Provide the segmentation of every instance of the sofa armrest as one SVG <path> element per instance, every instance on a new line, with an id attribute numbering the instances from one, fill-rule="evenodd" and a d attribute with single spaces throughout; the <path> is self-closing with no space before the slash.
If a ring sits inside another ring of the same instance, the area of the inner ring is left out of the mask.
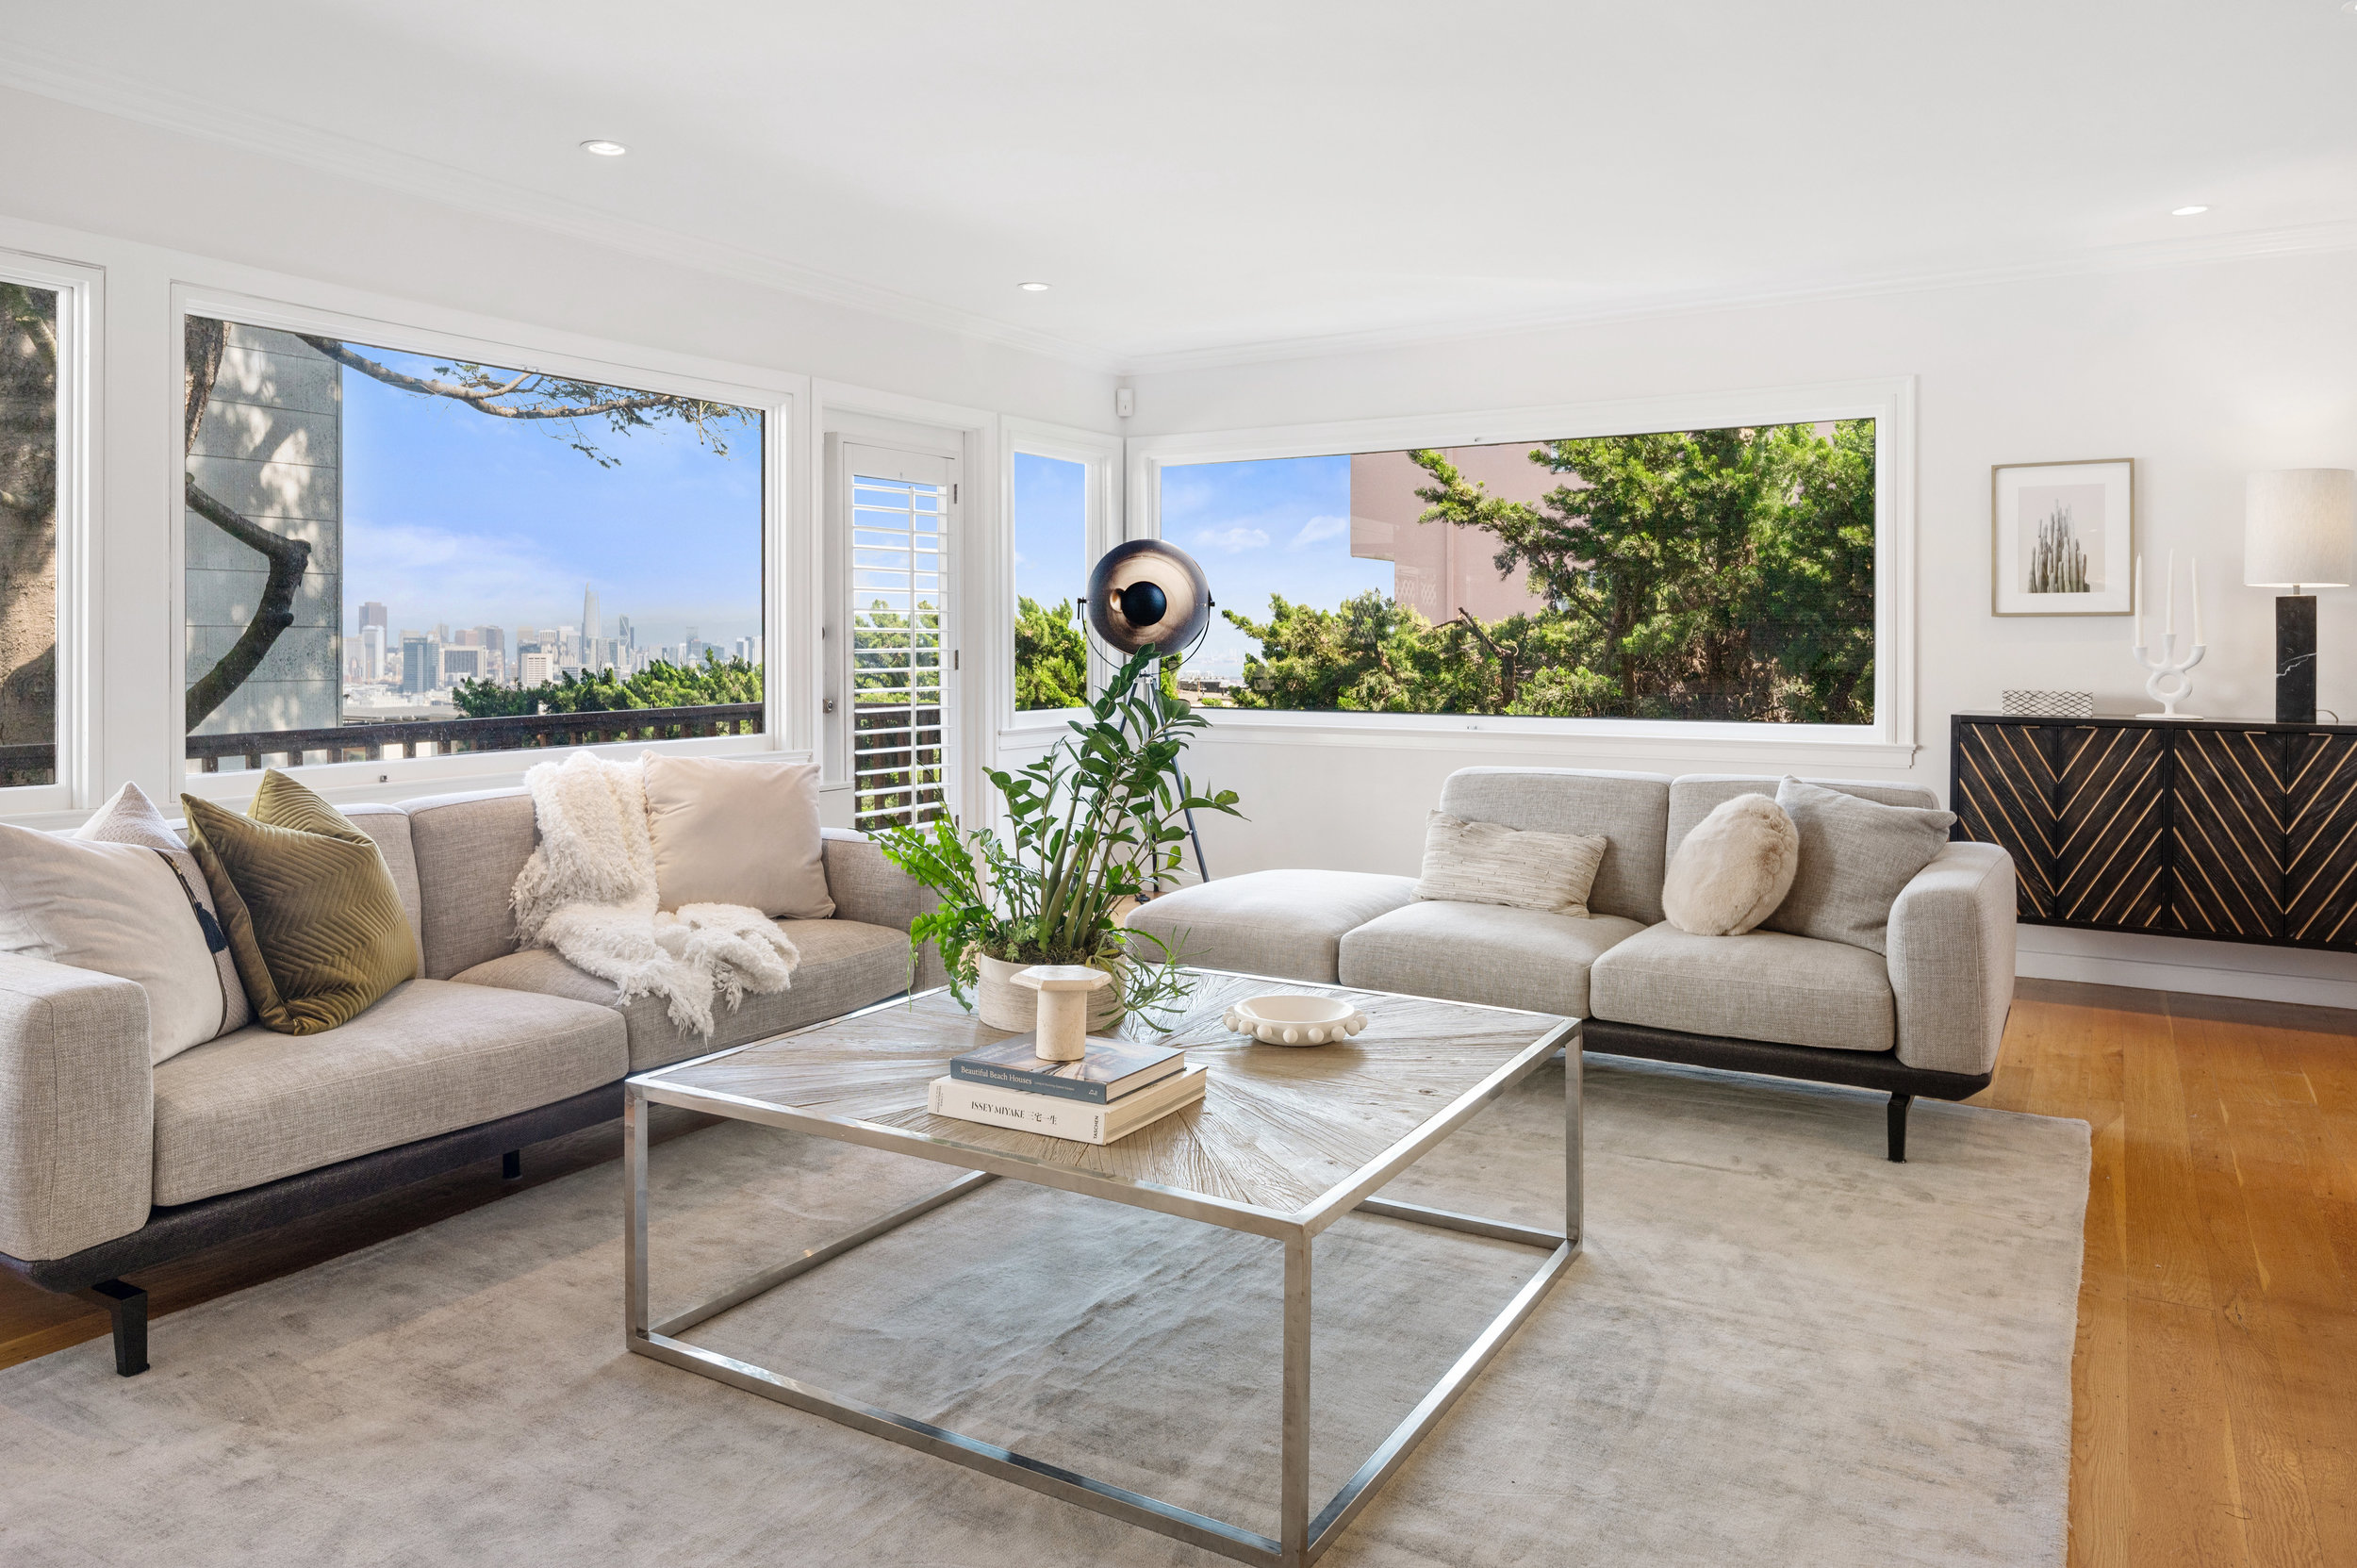
<path id="1" fill-rule="evenodd" d="M 147 994 L 137 982 L 21 955 L 0 954 L 0 1250 L 26 1262 L 60 1258 L 140 1229 L 148 1219 L 152 1194 L 153 1096 Z"/>
<path id="2" fill-rule="evenodd" d="M 938 896 L 887 860 L 872 838 L 856 831 L 823 829 L 822 857 L 830 895 L 835 905 L 835 917 L 906 932 L 915 917 L 938 905 Z M 913 988 L 920 991 L 940 985 L 947 978 L 937 952 L 929 942 L 922 952 Z"/>
<path id="3" fill-rule="evenodd" d="M 1950 843 L 1902 890 L 1892 908 L 1887 930 L 1887 967 L 1896 1003 L 1897 1055 L 1907 1066 L 1976 1075 L 1993 1070 L 2014 992 L 2017 919 L 2016 874 L 2011 855 L 2000 846 L 1975 842 Z"/>

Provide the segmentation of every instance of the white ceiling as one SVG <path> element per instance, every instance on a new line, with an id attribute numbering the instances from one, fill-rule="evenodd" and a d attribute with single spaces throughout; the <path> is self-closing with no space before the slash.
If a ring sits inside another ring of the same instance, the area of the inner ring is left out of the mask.
<path id="1" fill-rule="evenodd" d="M 1947 275 L 2119 265 L 2194 255 L 2357 243 L 2357 16 L 2336 0 L 1786 0 L 1186 1 L 1154 8 L 1096 0 L 624 3 L 620 0 L 112 0 L 104 6 L 0 0 L 6 78 L 147 118 L 220 123 L 305 156 L 570 228 L 710 247 L 715 263 L 928 318 L 1061 345 L 1090 361 L 1136 366 L 1336 335 L 1398 335 Z M 593 136 L 626 141 L 626 158 L 590 158 L 575 144 Z"/>

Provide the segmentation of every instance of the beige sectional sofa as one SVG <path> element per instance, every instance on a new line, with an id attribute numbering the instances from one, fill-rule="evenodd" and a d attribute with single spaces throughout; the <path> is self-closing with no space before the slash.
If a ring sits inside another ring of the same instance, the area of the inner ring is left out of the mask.
<path id="1" fill-rule="evenodd" d="M 1601 834 L 1609 841 L 1583 918 L 1505 905 L 1417 900 L 1411 877 L 1277 869 L 1206 883 L 1152 900 L 1129 917 L 1197 965 L 1585 1017 L 1585 1048 L 1888 1090 L 1887 1155 L 1904 1160 L 1906 1109 L 1916 1095 L 1959 1099 L 1989 1082 L 2014 988 L 2015 869 L 2003 848 L 1970 841 L 1950 843 L 1903 889 L 1889 915 L 1887 952 L 1767 930 L 1722 937 L 1692 936 L 1666 921 L 1660 898 L 1670 855 L 1708 811 L 1740 793 L 1775 793 L 1778 779 L 1727 775 L 1668 776 L 1589 770 L 1487 767 L 1459 770 L 1443 784 L 1440 811 L 1525 831 Z M 1887 805 L 1937 806 L 1931 792 L 1915 785 L 1809 781 Z"/>
<path id="2" fill-rule="evenodd" d="M 352 1021 L 322 1035 L 292 1037 L 252 1026 L 150 1065 L 145 991 L 130 982 L 21 956 L 0 955 L 0 1263 L 56 1291 L 95 1292 L 116 1312 L 118 1370 L 145 1366 L 144 1297 L 118 1277 L 191 1250 L 497 1154 L 514 1176 L 525 1146 L 618 1115 L 626 1074 L 820 1020 L 893 996 L 908 986 L 908 926 L 931 897 L 861 835 L 829 831 L 822 851 L 833 918 L 780 921 L 802 955 L 789 991 L 746 998 L 708 1040 L 674 1029 L 659 998 L 616 1006 L 615 988 L 544 950 L 518 951 L 508 893 L 536 840 L 533 803 L 520 788 L 345 808 L 384 851 L 420 949 L 420 973 Z M 939 983 L 938 963 L 929 956 L 919 985 Z"/>

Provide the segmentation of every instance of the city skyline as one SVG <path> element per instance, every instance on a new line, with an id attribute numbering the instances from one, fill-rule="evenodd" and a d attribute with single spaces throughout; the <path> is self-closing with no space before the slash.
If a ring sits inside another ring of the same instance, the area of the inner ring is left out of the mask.
<path id="1" fill-rule="evenodd" d="M 517 628 L 581 627 L 585 585 L 603 604 L 604 635 L 628 613 L 641 646 L 682 643 L 692 626 L 703 640 L 725 643 L 763 633 L 762 419 L 754 410 L 717 422 L 729 451 L 716 454 L 683 425 L 668 421 L 618 430 L 486 419 L 476 411 L 351 374 L 341 377 L 344 503 L 342 584 L 346 637 L 358 635 L 357 605 L 372 602 L 388 606 L 390 641 L 404 628 L 499 626 L 514 640 Z M 432 378 L 439 362 L 428 356 L 371 347 L 371 356 L 404 373 Z M 598 449 L 599 461 L 575 449 L 575 440 Z"/>

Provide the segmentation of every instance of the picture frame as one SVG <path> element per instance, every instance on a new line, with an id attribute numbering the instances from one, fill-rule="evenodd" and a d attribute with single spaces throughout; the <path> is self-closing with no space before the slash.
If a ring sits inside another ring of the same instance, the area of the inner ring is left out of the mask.
<path id="1" fill-rule="evenodd" d="M 1992 465 L 1992 614 L 1996 616 L 2127 616 L 2133 613 L 2133 582 L 2135 547 L 2134 458 Z"/>

